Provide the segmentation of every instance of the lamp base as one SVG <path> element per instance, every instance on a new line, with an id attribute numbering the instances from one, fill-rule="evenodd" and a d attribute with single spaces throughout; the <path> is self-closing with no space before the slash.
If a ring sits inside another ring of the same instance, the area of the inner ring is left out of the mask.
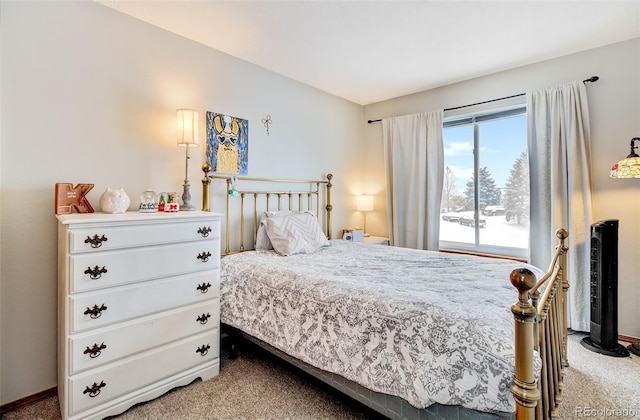
<path id="1" fill-rule="evenodd" d="M 198 209 L 194 206 L 190 204 L 187 205 L 183 204 L 184 205 L 180 206 L 180 211 L 194 211 Z"/>
<path id="2" fill-rule="evenodd" d="M 196 207 L 193 205 L 191 203 L 190 185 L 188 180 L 185 180 L 183 187 L 183 191 L 182 198 L 183 203 L 180 207 L 181 212 L 182 211 L 195 211 Z"/>

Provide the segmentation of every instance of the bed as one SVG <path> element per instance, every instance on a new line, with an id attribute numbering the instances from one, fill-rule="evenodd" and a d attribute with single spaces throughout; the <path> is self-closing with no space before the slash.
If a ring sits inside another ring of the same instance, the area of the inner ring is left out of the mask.
<path id="1" fill-rule="evenodd" d="M 221 274 L 221 321 L 227 328 L 390 418 L 550 418 L 557 412 L 566 360 L 565 296 L 568 285 L 561 269 L 567 252 L 566 231 L 558 230 L 559 245 L 548 272 L 519 262 L 500 259 L 374 245 L 331 239 L 331 175 L 321 181 L 302 181 L 228 177 L 209 174 L 206 166 L 203 181 L 203 210 L 208 210 L 210 182 L 222 180 L 227 224 Z M 259 189 L 256 184 L 287 185 L 289 189 Z"/>

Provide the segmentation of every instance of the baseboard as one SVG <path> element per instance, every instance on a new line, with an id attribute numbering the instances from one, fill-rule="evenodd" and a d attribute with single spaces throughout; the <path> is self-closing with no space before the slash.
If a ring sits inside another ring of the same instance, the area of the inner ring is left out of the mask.
<path id="1" fill-rule="evenodd" d="M 17 409 L 25 406 L 45 399 L 53 396 L 57 395 L 57 387 L 55 386 L 53 387 L 11 402 L 1 405 L 0 406 L 0 416 L 4 414 Z"/>
<path id="2" fill-rule="evenodd" d="M 629 336 L 619 334 L 618 337 L 619 341 L 622 341 L 630 343 L 634 343 L 640 341 L 640 338 Z"/>

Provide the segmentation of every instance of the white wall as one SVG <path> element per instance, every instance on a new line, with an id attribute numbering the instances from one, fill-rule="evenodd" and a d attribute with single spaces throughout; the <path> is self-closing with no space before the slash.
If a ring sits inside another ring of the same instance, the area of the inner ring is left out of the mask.
<path id="1" fill-rule="evenodd" d="M 640 256 L 640 179 L 616 180 L 608 178 L 610 167 L 629 153 L 629 142 L 632 137 L 640 137 L 640 39 L 635 39 L 539 63 L 371 105 L 365 107 L 365 119 L 375 119 L 459 106 L 539 89 L 574 80 L 583 80 L 593 75 L 599 75 L 600 81 L 587 85 L 592 131 L 591 179 L 592 183 L 594 221 L 606 219 L 620 219 L 619 243 L 619 334 L 640 337 Z M 384 181 L 384 174 L 381 123 L 374 123 L 364 129 L 363 141 L 368 145 L 365 173 L 376 183 L 371 189 L 380 189 Z M 367 218 L 369 230 L 384 231 L 385 209 L 381 208 L 376 212 L 377 220 Z M 384 206 L 383 191 L 377 202 Z"/>
<path id="2" fill-rule="evenodd" d="M 1 93 L 0 148 L 0 405 L 56 385 L 56 225 L 53 206 L 53 189 L 56 182 L 95 183 L 89 199 L 97 210 L 99 196 L 106 187 L 124 187 L 132 198 L 132 209 L 139 203 L 138 194 L 146 188 L 181 191 L 185 153 L 175 145 L 175 109 L 183 107 L 227 113 L 250 120 L 250 176 L 317 178 L 330 171 L 334 173 L 334 235 L 343 227 L 361 224 L 361 216 L 353 211 L 353 194 L 376 193 L 376 210 L 367 216 L 367 229 L 373 234 L 386 235 L 381 129 L 379 124 L 367 125 L 365 120 L 455 106 L 518 93 L 596 74 L 603 79 L 589 87 L 592 118 L 594 207 L 595 219 L 620 218 L 620 332 L 640 337 L 640 293 L 636 273 L 640 272 L 640 198 L 638 180 L 617 181 L 606 178 L 610 165 L 628 153 L 629 138 L 640 135 L 640 40 L 626 42 L 373 105 L 363 108 L 146 24 L 92 2 L 20 2 L 3 0 L 0 4 Z M 190 175 L 194 205 L 200 206 L 202 150 L 191 153 Z M 274 121 L 268 137 L 260 120 L 269 113 Z"/>
<path id="3" fill-rule="evenodd" d="M 184 173 L 184 150 L 176 146 L 175 109 L 184 107 L 200 110 L 202 122 L 206 110 L 228 114 L 250 120 L 249 176 L 258 177 L 318 179 L 328 172 L 334 173 L 334 234 L 347 224 L 354 211 L 340 207 L 359 186 L 346 181 L 356 179 L 357 168 L 350 163 L 356 154 L 357 138 L 363 125 L 362 107 L 278 75 L 144 23 L 93 2 L 26 2 L 2 1 L 0 15 L 2 59 L 1 138 L 1 206 L 0 405 L 56 386 L 56 220 L 54 214 L 54 184 L 60 182 L 96 184 L 88 197 L 94 208 L 99 211 L 98 198 L 107 187 L 124 188 L 131 198 L 131 209 L 137 209 L 140 193 L 147 188 L 181 192 Z M 193 203 L 200 208 L 203 147 L 191 152 L 190 175 Z M 261 120 L 268 113 L 273 119 L 268 137 Z"/>

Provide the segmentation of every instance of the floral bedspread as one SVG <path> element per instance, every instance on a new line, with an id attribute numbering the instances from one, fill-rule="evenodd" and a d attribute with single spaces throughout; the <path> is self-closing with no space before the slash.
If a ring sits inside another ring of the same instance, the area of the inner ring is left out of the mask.
<path id="1" fill-rule="evenodd" d="M 517 292 L 508 279 L 511 271 L 526 264 L 511 261 L 333 240 L 330 246 L 311 254 L 283 257 L 271 252 L 246 252 L 222 257 L 221 292 L 221 321 L 239 329 L 315 367 L 338 374 L 372 390 L 401 397 L 416 407 L 425 408 L 435 402 L 489 412 L 514 412 L 515 406 L 510 390 L 514 371 L 514 321 L 509 307 L 517 301 Z M 541 271 L 529 266 L 538 276 Z"/>

